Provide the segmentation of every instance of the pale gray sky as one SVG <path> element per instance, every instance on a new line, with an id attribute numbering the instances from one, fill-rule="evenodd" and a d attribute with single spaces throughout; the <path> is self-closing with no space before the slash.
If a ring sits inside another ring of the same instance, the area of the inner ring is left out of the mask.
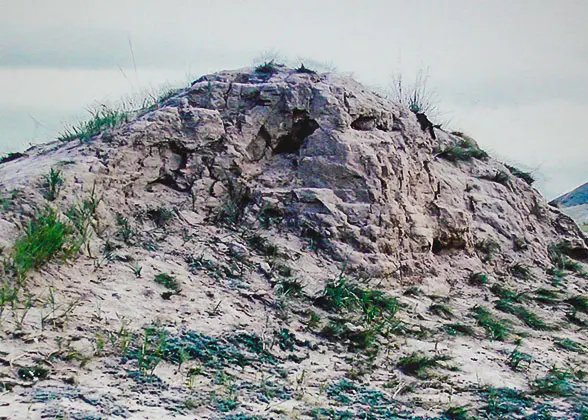
<path id="1" fill-rule="evenodd" d="M 467 132 L 496 157 L 535 172 L 538 188 L 550 199 L 588 181 L 588 139 L 583 123 L 588 110 L 588 0 L 371 0 L 295 0 L 165 0 L 73 0 L 0 0 L 0 153 L 24 149 L 29 143 L 50 140 L 67 124 L 84 117 L 84 109 L 97 103 L 111 102 L 167 84 L 179 84 L 204 73 L 247 66 L 264 51 L 273 50 L 292 60 L 303 57 L 334 65 L 342 73 L 352 72 L 355 78 L 371 86 L 387 86 L 391 73 L 401 71 L 409 81 L 421 69 L 429 69 L 428 85 L 436 91 L 444 119 L 450 120 L 450 128 Z M 137 70 L 134 69 L 129 40 L 132 44 Z"/>

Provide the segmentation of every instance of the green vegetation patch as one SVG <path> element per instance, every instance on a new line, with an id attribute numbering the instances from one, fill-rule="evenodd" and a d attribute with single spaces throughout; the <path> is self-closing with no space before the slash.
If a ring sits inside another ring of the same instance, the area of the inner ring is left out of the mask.
<path id="1" fill-rule="evenodd" d="M 51 168 L 50 173 L 43 178 L 42 187 L 44 191 L 43 195 L 46 200 L 50 201 L 54 201 L 57 197 L 62 186 L 64 181 L 61 171 Z"/>
<path id="2" fill-rule="evenodd" d="M 431 357 L 420 353 L 412 353 L 411 355 L 400 359 L 397 365 L 405 374 L 417 377 L 424 380 L 430 376 L 429 371 L 430 369 L 445 366 L 440 363 L 450 360 L 452 357 L 445 355 L 435 355 Z"/>
<path id="3" fill-rule="evenodd" d="M 68 142 L 77 139 L 81 141 L 86 141 L 108 129 L 115 128 L 124 123 L 127 122 L 127 114 L 123 112 L 105 107 L 102 107 L 98 110 L 91 113 L 91 119 L 73 126 L 65 130 L 65 132 L 57 138 L 61 141 Z"/>
<path id="4" fill-rule="evenodd" d="M 443 326 L 444 331 L 448 334 L 454 336 L 458 335 L 471 336 L 475 336 L 475 330 L 470 326 L 458 323 L 450 323 Z"/>
<path id="5" fill-rule="evenodd" d="M 556 346 L 569 351 L 580 353 L 584 353 L 584 349 L 582 345 L 579 343 L 570 339 L 566 338 L 565 339 L 561 339 L 556 341 L 555 344 Z"/>
<path id="6" fill-rule="evenodd" d="M 531 384 L 532 391 L 535 395 L 570 396 L 576 394 L 577 388 L 576 378 L 572 371 L 560 369 L 553 367 L 544 377 L 535 379 Z"/>
<path id="7" fill-rule="evenodd" d="M 505 341 L 507 337 L 512 331 L 509 324 L 510 324 L 508 320 L 498 318 L 492 315 L 492 313 L 485 308 L 477 305 L 471 310 L 473 316 L 477 321 L 478 323 L 486 332 L 487 337 L 493 340 Z"/>
<path id="8" fill-rule="evenodd" d="M 308 413 L 313 419 L 374 419 L 372 420 L 404 418 L 404 413 L 401 413 L 396 402 L 381 391 L 371 389 L 347 379 L 343 379 L 328 386 L 326 392 L 329 400 L 338 406 L 342 409 L 324 408 L 317 408 Z"/>
<path id="9" fill-rule="evenodd" d="M 241 333 L 233 334 L 223 338 L 216 338 L 204 335 L 194 331 L 184 331 L 176 335 L 172 335 L 167 331 L 158 327 L 150 327 L 145 329 L 143 338 L 136 338 L 134 343 L 127 351 L 123 358 L 136 360 L 140 371 L 145 372 L 151 372 L 162 360 L 178 365 L 190 360 L 198 360 L 205 369 L 201 369 L 200 374 L 209 375 L 228 367 L 242 367 L 262 364 L 275 365 L 279 362 L 272 354 L 265 349 L 265 344 L 256 334 Z"/>
<path id="10" fill-rule="evenodd" d="M 529 172 L 525 172 L 515 167 L 507 165 L 505 165 L 512 175 L 521 179 L 529 185 L 532 185 L 535 181 L 534 177 Z"/>
<path id="11" fill-rule="evenodd" d="M 580 311 L 584 313 L 588 313 L 588 297 L 584 295 L 576 295 L 566 300 L 566 303 L 570 304 L 575 310 Z"/>
<path id="12" fill-rule="evenodd" d="M 47 207 L 32 220 L 30 220 L 25 228 L 25 235 L 15 242 L 12 251 L 12 259 L 11 263 L 18 275 L 23 276 L 31 270 L 36 270 L 46 263 L 56 258 L 66 258 L 79 251 L 79 245 L 74 242 L 74 229 L 68 224 L 60 221 L 55 211 L 51 208 Z"/>
<path id="13" fill-rule="evenodd" d="M 547 331 L 556 329 L 556 327 L 548 324 L 537 316 L 536 314 L 530 311 L 521 305 L 514 304 L 511 300 L 507 299 L 501 299 L 495 305 L 497 309 L 503 312 L 508 313 L 514 315 L 528 326 L 534 329 L 539 330 Z"/>
<path id="14" fill-rule="evenodd" d="M 399 308 L 396 298 L 387 296 L 384 292 L 377 290 L 367 290 L 355 285 L 348 283 L 344 277 L 341 277 L 335 281 L 328 282 L 325 287 L 322 294 L 314 301 L 317 305 L 327 310 L 338 312 L 345 311 L 352 312 L 357 310 L 361 310 L 367 321 L 373 321 L 380 318 L 391 318 L 395 315 Z"/>
<path id="15" fill-rule="evenodd" d="M 567 241 L 563 241 L 559 243 L 551 246 L 550 246 L 548 250 L 549 257 L 552 263 L 556 268 L 560 270 L 566 270 L 570 271 L 575 272 L 580 275 L 586 275 L 586 274 L 582 266 L 579 262 L 573 260 L 566 255 L 570 252 L 570 246 Z"/>
<path id="16" fill-rule="evenodd" d="M 456 144 L 448 147 L 439 152 L 437 156 L 452 162 L 463 161 L 469 161 L 473 159 L 485 160 L 489 157 L 487 153 L 479 148 L 469 139 L 462 139 Z"/>
<path id="17" fill-rule="evenodd" d="M 155 276 L 154 281 L 158 284 L 162 285 L 167 289 L 174 294 L 177 294 L 181 292 L 181 287 L 174 276 L 166 273 L 160 273 Z M 171 295 L 167 295 L 168 298 Z"/>
<path id="18" fill-rule="evenodd" d="M 481 395 L 486 399 L 486 403 L 480 410 L 486 417 L 491 419 L 514 418 L 515 415 L 521 415 L 535 404 L 533 400 L 523 392 L 512 388 L 498 388 L 488 387 L 481 390 Z"/>

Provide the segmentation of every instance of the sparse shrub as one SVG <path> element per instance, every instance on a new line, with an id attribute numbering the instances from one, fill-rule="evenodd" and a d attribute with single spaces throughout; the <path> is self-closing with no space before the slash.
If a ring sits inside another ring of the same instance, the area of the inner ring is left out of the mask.
<path id="1" fill-rule="evenodd" d="M 502 284 L 494 283 L 490 289 L 493 294 L 502 299 L 503 299 L 515 302 L 522 302 L 525 297 L 525 293 L 519 293 L 513 290 L 501 285 Z"/>
<path id="2" fill-rule="evenodd" d="M 15 160 L 25 156 L 28 156 L 24 154 L 19 152 L 11 152 L 1 157 L 0 158 L 0 164 L 1 164 Z"/>
<path id="3" fill-rule="evenodd" d="M 250 189 L 228 175 L 225 180 L 225 186 L 227 190 L 227 195 L 225 200 L 221 206 L 215 210 L 212 218 L 216 224 L 223 225 L 235 229 L 239 226 L 245 214 L 246 209 L 252 199 Z"/>
<path id="4" fill-rule="evenodd" d="M 584 353 L 584 351 L 583 346 L 579 343 L 570 339 L 566 338 L 565 339 L 561 339 L 556 341 L 555 344 L 556 346 L 564 349 L 570 351 L 580 353 Z"/>
<path id="5" fill-rule="evenodd" d="M 128 219 L 121 214 L 117 212 L 115 221 L 119 229 L 117 233 L 120 238 L 128 245 L 132 244 L 132 240 L 137 234 L 132 227 Z"/>
<path id="6" fill-rule="evenodd" d="M 301 65 L 297 68 L 295 70 L 296 73 L 312 74 L 316 74 L 316 72 L 312 70 L 305 67 L 303 63 L 301 63 Z"/>
<path id="7" fill-rule="evenodd" d="M 426 355 L 417 353 L 412 353 L 411 355 L 400 359 L 397 365 L 405 374 L 417 377 L 421 379 L 425 379 L 429 377 L 429 369 L 442 366 L 440 362 L 449 361 L 451 357 L 444 355 L 437 355 L 430 357 Z"/>
<path id="8" fill-rule="evenodd" d="M 49 376 L 49 370 L 45 367 L 38 364 L 35 365 L 30 367 L 20 367 L 17 371 L 17 375 L 22 379 L 26 381 L 34 381 L 34 382 L 47 379 Z"/>
<path id="9" fill-rule="evenodd" d="M 578 311 L 574 309 L 572 309 L 566 313 L 566 319 L 572 323 L 583 328 L 584 328 L 588 327 L 588 321 L 587 321 L 580 316 L 578 315 Z"/>
<path id="10" fill-rule="evenodd" d="M 488 280 L 488 278 L 487 274 L 480 272 L 472 272 L 469 278 L 469 282 L 471 285 L 480 286 L 487 284 Z"/>
<path id="11" fill-rule="evenodd" d="M 581 275 L 586 275 L 586 274 L 581 264 L 573 260 L 566 255 L 569 251 L 569 243 L 565 241 L 560 242 L 560 243 L 550 246 L 548 250 L 548 253 L 551 261 L 557 269 L 562 270 L 566 270 L 570 271 L 575 272 Z"/>
<path id="12" fill-rule="evenodd" d="M 64 181 L 61 171 L 51 168 L 49 174 L 44 177 L 43 180 L 42 186 L 44 190 L 44 198 L 49 201 L 53 201 L 56 199 Z"/>
<path id="13" fill-rule="evenodd" d="M 278 246 L 272 243 L 266 238 L 257 233 L 255 233 L 246 238 L 249 245 L 263 255 L 271 259 L 275 259 L 279 257 L 279 250 Z"/>
<path id="14" fill-rule="evenodd" d="M 505 171 L 500 170 L 495 173 L 491 175 L 484 175 L 480 177 L 483 179 L 488 180 L 492 182 L 498 183 L 502 185 L 507 186 L 508 185 L 510 181 L 510 177 L 509 176 Z"/>
<path id="15" fill-rule="evenodd" d="M 475 332 L 473 328 L 469 326 L 463 324 L 457 323 L 453 323 L 451 324 L 444 324 L 443 329 L 450 335 L 456 335 L 475 336 Z"/>
<path id="16" fill-rule="evenodd" d="M 510 273 L 514 276 L 522 280 L 527 280 L 531 279 L 531 273 L 528 267 L 525 266 L 519 263 L 515 264 L 509 268 Z"/>
<path id="17" fill-rule="evenodd" d="M 551 305 L 560 303 L 561 299 L 560 300 L 560 295 L 557 291 L 543 288 L 540 288 L 535 291 L 534 299 L 540 302 Z"/>
<path id="18" fill-rule="evenodd" d="M 521 170 L 515 167 L 507 165 L 505 165 L 510 172 L 515 176 L 522 179 L 525 182 L 529 185 L 532 185 L 535 181 L 535 180 L 532 175 L 528 172 L 521 171 Z"/>
<path id="19" fill-rule="evenodd" d="M 588 313 L 588 297 L 583 295 L 578 295 L 571 297 L 566 300 L 566 303 L 570 304 L 575 309 L 584 313 Z"/>
<path id="20" fill-rule="evenodd" d="M 444 411 L 444 416 L 449 419 L 454 420 L 468 420 L 469 416 L 468 412 L 470 407 L 467 405 L 463 406 L 454 406 L 450 407 Z"/>
<path id="21" fill-rule="evenodd" d="M 315 303 L 327 310 L 341 311 L 344 310 L 352 312 L 357 309 L 361 309 L 367 321 L 373 321 L 378 318 L 392 318 L 398 310 L 398 304 L 396 299 L 386 296 L 384 292 L 377 290 L 366 290 L 354 285 L 349 284 L 343 276 L 335 281 L 328 282 L 321 296 L 315 300 Z"/>
<path id="22" fill-rule="evenodd" d="M 486 416 L 485 418 L 493 419 L 514 418 L 515 415 L 521 415 L 534 404 L 531 398 L 530 398 L 521 391 L 510 388 L 499 388 L 487 387 L 482 390 L 482 394 L 486 396 L 486 405 L 482 407 L 480 411 Z"/>
<path id="23" fill-rule="evenodd" d="M 151 209 L 147 211 L 147 215 L 155 224 L 159 228 L 165 227 L 168 223 L 174 216 L 174 212 L 164 207 L 160 207 L 156 209 Z"/>
<path id="24" fill-rule="evenodd" d="M 526 363 L 528 367 L 533 359 L 533 358 L 530 354 L 519 351 L 516 347 L 509 355 L 507 363 L 513 370 L 518 371 L 523 370 L 522 363 Z"/>
<path id="25" fill-rule="evenodd" d="M 274 60 L 269 60 L 271 61 L 267 61 L 262 64 L 258 65 L 255 69 L 255 73 L 268 78 L 272 75 L 278 72 L 277 64 L 276 64 Z"/>
<path id="26" fill-rule="evenodd" d="M 434 314 L 441 317 L 446 319 L 450 319 L 454 317 L 454 314 L 452 309 L 446 305 L 442 304 L 432 304 L 429 308 L 428 310 Z"/>
<path id="27" fill-rule="evenodd" d="M 478 255 L 481 260 L 485 262 L 492 262 L 495 255 L 499 250 L 500 252 L 500 247 L 499 243 L 491 239 L 487 238 L 476 243 L 475 246 Z"/>
<path id="28" fill-rule="evenodd" d="M 59 140 L 67 142 L 77 139 L 81 141 L 87 141 L 107 129 L 114 128 L 127 121 L 127 114 L 123 112 L 108 108 L 103 106 L 99 109 L 91 113 L 91 118 L 87 121 L 81 123 L 66 129 L 64 133 L 58 137 Z"/>
<path id="29" fill-rule="evenodd" d="M 305 315 L 309 318 L 304 321 L 308 329 L 313 330 L 317 328 L 320 324 L 321 320 L 320 316 L 314 311 L 312 310 L 306 310 Z"/>
<path id="30" fill-rule="evenodd" d="M 155 282 L 163 286 L 173 293 L 165 295 L 169 298 L 173 294 L 179 294 L 181 288 L 175 277 L 169 274 L 165 273 L 161 273 L 156 275 L 154 279 Z"/>
<path id="31" fill-rule="evenodd" d="M 488 158 L 488 154 L 474 145 L 473 141 L 466 139 L 462 139 L 453 146 L 449 146 L 439 152 L 437 156 L 452 162 L 463 161 L 469 161 L 473 159 L 484 160 Z"/>
<path id="32" fill-rule="evenodd" d="M 500 319 L 493 316 L 488 310 L 481 306 L 476 305 L 472 310 L 472 314 L 480 326 L 485 329 L 488 338 L 501 341 L 505 341 L 509 333 L 512 333 L 508 320 Z"/>
<path id="33" fill-rule="evenodd" d="M 300 297 L 304 295 L 304 291 L 302 285 L 300 281 L 296 279 L 282 279 L 278 282 L 277 289 L 278 293 L 284 296 L 295 297 Z"/>
<path id="34" fill-rule="evenodd" d="M 574 375 L 569 371 L 560 369 L 553 367 L 548 373 L 547 375 L 542 378 L 535 379 L 531 384 L 532 391 L 536 395 L 568 396 L 571 395 L 575 392 Z"/>
<path id="35" fill-rule="evenodd" d="M 555 327 L 546 323 L 535 314 L 527 309 L 521 305 L 517 305 L 513 304 L 511 300 L 507 299 L 500 299 L 496 304 L 496 308 L 503 312 L 508 313 L 514 315 L 522 321 L 528 326 L 534 329 L 547 331 L 548 330 L 554 330 Z"/>
<path id="36" fill-rule="evenodd" d="M 412 286 L 408 288 L 403 294 L 407 296 L 418 296 L 422 294 L 422 292 L 419 287 L 414 286 Z"/>
<path id="37" fill-rule="evenodd" d="M 367 349 L 373 347 L 376 342 L 378 336 L 381 332 L 382 325 L 377 325 L 373 327 L 359 327 L 355 326 L 348 320 L 343 318 L 331 319 L 328 324 L 323 327 L 320 333 L 322 336 L 332 341 L 341 342 L 347 340 L 349 340 L 350 350 L 363 349 Z"/>
<path id="38" fill-rule="evenodd" d="M 524 238 L 517 237 L 513 237 L 513 250 L 517 252 L 523 251 L 528 249 L 528 244 Z"/>

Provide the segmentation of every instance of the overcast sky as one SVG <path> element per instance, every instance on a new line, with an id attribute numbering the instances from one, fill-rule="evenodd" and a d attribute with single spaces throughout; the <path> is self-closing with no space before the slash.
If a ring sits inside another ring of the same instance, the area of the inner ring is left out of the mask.
<path id="1" fill-rule="evenodd" d="M 584 123 L 588 115 L 588 0 L 555 0 L 295 0 L 208 0 L 91 0 L 0 0 L 0 153 L 21 150 L 30 144 L 49 140 L 62 130 L 64 125 L 85 117 L 84 110 L 94 105 L 140 95 L 164 85 L 180 86 L 205 73 L 248 66 L 264 52 L 273 51 L 293 61 L 300 57 L 333 66 L 370 86 L 387 87 L 392 72 L 401 72 L 410 81 L 421 69 L 429 73 L 428 84 L 436 93 L 444 121 L 450 121 L 449 128 L 466 132 L 495 157 L 534 172 L 538 180 L 536 186 L 550 199 L 588 181 L 588 137 Z"/>

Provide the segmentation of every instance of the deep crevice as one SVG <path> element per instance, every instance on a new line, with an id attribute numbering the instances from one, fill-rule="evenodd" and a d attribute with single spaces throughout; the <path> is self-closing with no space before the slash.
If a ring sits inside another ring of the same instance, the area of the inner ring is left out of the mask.
<path id="1" fill-rule="evenodd" d="M 297 153 L 301 147 L 305 139 L 312 134 L 319 126 L 315 120 L 308 117 L 308 113 L 304 110 L 293 110 L 293 122 L 291 132 L 279 138 L 276 146 L 273 151 L 273 154 Z"/>

